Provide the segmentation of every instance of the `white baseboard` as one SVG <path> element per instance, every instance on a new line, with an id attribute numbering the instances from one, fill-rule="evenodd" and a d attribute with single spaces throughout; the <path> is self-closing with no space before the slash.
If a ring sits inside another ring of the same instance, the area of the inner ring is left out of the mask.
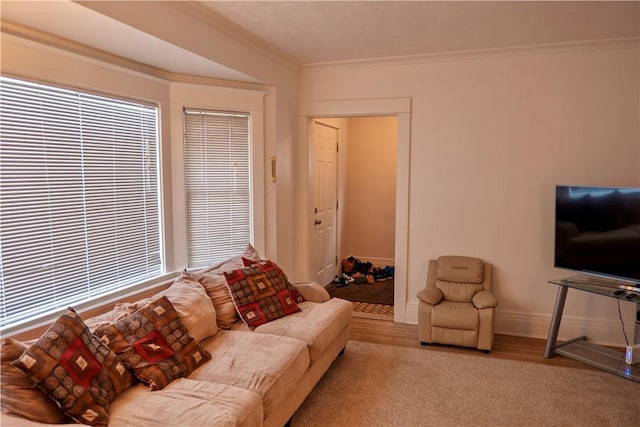
<path id="1" fill-rule="evenodd" d="M 603 345 L 624 346 L 625 341 L 621 323 L 617 320 L 585 318 L 565 315 L 562 318 L 558 336 L 559 341 L 571 339 L 584 335 L 592 342 Z M 497 311 L 496 316 L 495 333 L 500 334 L 533 338 L 546 339 L 548 335 L 551 318 L 551 314 L 543 314 Z M 405 316 L 405 324 L 418 324 L 418 301 L 407 302 Z M 625 322 L 625 328 L 628 339 L 632 342 L 634 334 L 634 322 Z"/>
<path id="2" fill-rule="evenodd" d="M 417 325 L 418 323 L 418 303 L 417 301 L 407 302 L 405 313 L 405 323 L 409 324 L 413 324 Z"/>
<path id="3" fill-rule="evenodd" d="M 563 315 L 558 334 L 558 340 L 562 341 L 585 335 L 589 341 L 602 345 L 625 346 L 625 340 L 621 324 L 619 320 L 587 318 Z M 546 339 L 548 335 L 552 314 L 541 314 L 497 311 L 496 316 L 496 333 L 501 334 Z M 625 329 L 629 340 L 633 340 L 634 322 L 625 322 Z"/>

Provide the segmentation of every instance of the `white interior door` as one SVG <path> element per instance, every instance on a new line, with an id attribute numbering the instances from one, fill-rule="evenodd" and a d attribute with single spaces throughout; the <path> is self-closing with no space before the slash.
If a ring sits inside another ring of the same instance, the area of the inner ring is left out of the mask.
<path id="1" fill-rule="evenodd" d="M 311 223 L 310 255 L 311 279 L 323 285 L 328 284 L 335 277 L 337 269 L 337 172 L 338 129 L 313 120 L 312 126 L 312 138 L 310 154 L 310 159 L 312 175 L 310 193 Z"/>

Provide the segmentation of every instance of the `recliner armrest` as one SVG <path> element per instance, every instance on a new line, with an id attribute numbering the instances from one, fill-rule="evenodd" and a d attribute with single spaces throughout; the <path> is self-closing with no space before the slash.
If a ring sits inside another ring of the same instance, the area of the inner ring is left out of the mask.
<path id="1" fill-rule="evenodd" d="M 324 287 L 316 282 L 309 281 L 311 282 L 301 282 L 293 283 L 293 285 L 306 301 L 321 303 L 328 301 L 332 298 Z"/>
<path id="2" fill-rule="evenodd" d="M 480 309 L 491 308 L 496 307 L 498 303 L 496 298 L 491 292 L 487 291 L 481 291 L 477 293 L 472 297 L 472 302 L 475 308 Z"/>
<path id="3" fill-rule="evenodd" d="M 421 301 L 427 304 L 432 305 L 437 305 L 444 297 L 444 296 L 441 290 L 435 287 L 428 287 L 423 289 L 417 294 L 417 298 Z"/>

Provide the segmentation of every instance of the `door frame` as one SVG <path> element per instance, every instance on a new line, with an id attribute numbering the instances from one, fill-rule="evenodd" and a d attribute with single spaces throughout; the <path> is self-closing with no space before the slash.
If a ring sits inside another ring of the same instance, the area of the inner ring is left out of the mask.
<path id="1" fill-rule="evenodd" d="M 295 207 L 304 213 L 295 215 L 295 252 L 296 276 L 301 277 L 310 277 L 310 238 L 308 224 L 313 220 L 310 216 L 309 203 L 309 146 L 312 120 L 324 118 L 344 118 L 362 116 L 396 116 L 398 121 L 397 151 L 396 202 L 395 246 L 394 309 L 394 322 L 405 323 L 407 318 L 408 266 L 410 166 L 411 98 L 379 98 L 371 99 L 314 101 L 303 102 L 298 105 L 298 139 L 301 143 L 296 145 L 294 154 L 299 171 L 295 189 L 296 201 Z"/>

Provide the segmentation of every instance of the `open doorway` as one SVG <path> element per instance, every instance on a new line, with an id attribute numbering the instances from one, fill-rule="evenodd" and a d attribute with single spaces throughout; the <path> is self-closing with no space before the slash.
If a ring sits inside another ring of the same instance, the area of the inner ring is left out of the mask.
<path id="1" fill-rule="evenodd" d="M 310 188 L 311 174 L 309 161 L 311 122 L 315 119 L 323 119 L 329 117 L 396 116 L 398 121 L 397 142 L 395 255 L 394 296 L 394 322 L 403 323 L 417 323 L 417 304 L 407 302 L 408 291 L 409 239 L 409 196 L 410 180 L 411 120 L 412 102 L 411 98 L 377 98 L 367 99 L 315 100 L 301 102 L 298 107 L 298 123 L 297 130 L 298 140 L 308 142 L 296 145 L 295 157 L 300 160 L 298 172 L 299 179 L 295 183 L 296 203 L 295 207 L 300 214 L 295 217 L 294 230 L 294 246 L 298 249 L 294 255 L 295 265 L 295 276 L 305 280 L 313 276 L 311 249 L 311 237 L 314 220 L 310 207 L 311 201 Z"/>
<path id="2" fill-rule="evenodd" d="M 396 225 L 396 193 L 398 116 L 369 116 L 315 119 L 313 124 L 337 129 L 338 139 L 337 166 L 336 170 L 337 178 L 334 182 L 331 177 L 324 177 L 330 185 L 337 185 L 336 200 L 337 211 L 336 220 L 336 277 L 326 287 L 331 295 L 353 301 L 355 309 L 354 315 L 393 320 Z M 326 194 L 326 188 L 311 181 L 313 186 L 319 186 L 321 193 Z M 319 175 L 312 172 L 315 181 Z M 317 167 L 310 165 L 310 172 Z"/>

